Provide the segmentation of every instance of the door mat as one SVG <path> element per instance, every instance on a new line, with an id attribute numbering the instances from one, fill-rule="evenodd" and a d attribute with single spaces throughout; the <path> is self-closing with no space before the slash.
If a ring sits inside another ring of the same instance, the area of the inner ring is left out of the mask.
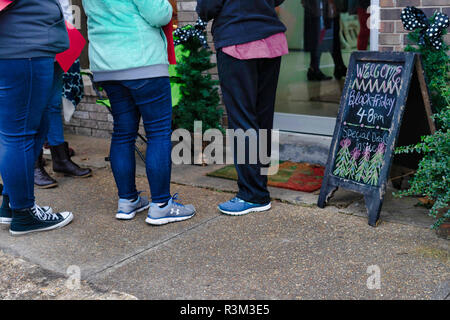
<path id="1" fill-rule="evenodd" d="M 288 161 L 280 162 L 278 174 L 268 177 L 268 185 L 272 187 L 284 188 L 297 191 L 308 192 L 310 193 L 319 190 L 321 187 L 325 169 L 323 166 L 306 163 L 299 163 Z M 233 180 L 237 180 L 237 173 L 233 164 L 207 174 L 207 176 L 223 178 Z"/>

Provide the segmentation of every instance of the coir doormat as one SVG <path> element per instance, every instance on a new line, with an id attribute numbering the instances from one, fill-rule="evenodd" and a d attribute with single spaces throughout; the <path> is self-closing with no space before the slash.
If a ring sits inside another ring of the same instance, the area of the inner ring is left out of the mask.
<path id="1" fill-rule="evenodd" d="M 280 162 L 278 174 L 268 177 L 268 184 L 269 186 L 282 188 L 305 192 L 313 192 L 319 190 L 321 187 L 325 169 L 323 166 L 306 163 L 299 163 L 287 161 L 283 162 Z M 233 164 L 207 174 L 209 176 L 235 180 L 237 180 L 237 173 Z"/>

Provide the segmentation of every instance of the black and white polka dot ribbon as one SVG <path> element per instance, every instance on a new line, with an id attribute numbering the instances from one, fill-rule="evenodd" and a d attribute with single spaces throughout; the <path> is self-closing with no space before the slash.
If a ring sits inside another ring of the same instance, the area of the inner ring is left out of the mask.
<path id="1" fill-rule="evenodd" d="M 191 40 L 196 38 L 200 41 L 201 45 L 205 48 L 209 47 L 207 42 L 206 31 L 207 23 L 203 21 L 199 18 L 194 26 L 190 25 L 180 28 L 176 29 L 174 33 L 175 41 L 174 39 L 174 44 L 177 45 L 183 44 Z"/>
<path id="2" fill-rule="evenodd" d="M 436 13 L 431 24 L 423 11 L 415 7 L 409 6 L 402 10 L 401 17 L 405 30 L 412 31 L 420 28 L 420 34 L 419 45 L 425 46 L 428 40 L 432 47 L 439 51 L 442 47 L 443 43 L 442 36 L 444 32 L 449 26 L 450 24 L 448 15 L 441 12 Z"/>

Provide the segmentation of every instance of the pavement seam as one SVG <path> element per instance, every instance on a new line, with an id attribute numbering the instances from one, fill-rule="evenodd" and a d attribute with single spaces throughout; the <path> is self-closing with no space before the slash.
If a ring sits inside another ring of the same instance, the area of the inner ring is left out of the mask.
<path id="1" fill-rule="evenodd" d="M 120 267 L 142 255 L 152 250 L 173 240 L 212 221 L 222 218 L 222 216 L 216 216 L 211 218 L 193 226 L 168 238 L 162 240 L 149 247 L 143 249 L 114 263 L 98 271 L 96 271 L 91 274 L 86 276 L 85 280 L 88 281 L 98 275 L 112 269 Z"/>

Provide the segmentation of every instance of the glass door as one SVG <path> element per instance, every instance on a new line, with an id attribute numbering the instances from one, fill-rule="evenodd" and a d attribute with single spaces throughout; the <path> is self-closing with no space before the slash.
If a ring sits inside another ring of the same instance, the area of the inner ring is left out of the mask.
<path id="1" fill-rule="evenodd" d="M 367 9 L 371 1 L 323 0 L 287 0 L 278 9 L 279 16 L 288 28 L 287 33 L 290 54 L 283 57 L 276 102 L 274 127 L 285 131 L 332 136 L 334 129 L 345 79 L 346 69 L 351 53 L 359 48 L 366 51 L 369 44 L 370 33 L 366 22 L 361 31 L 361 22 L 368 19 Z M 356 2 L 351 8 L 347 7 L 349 2 Z"/>

